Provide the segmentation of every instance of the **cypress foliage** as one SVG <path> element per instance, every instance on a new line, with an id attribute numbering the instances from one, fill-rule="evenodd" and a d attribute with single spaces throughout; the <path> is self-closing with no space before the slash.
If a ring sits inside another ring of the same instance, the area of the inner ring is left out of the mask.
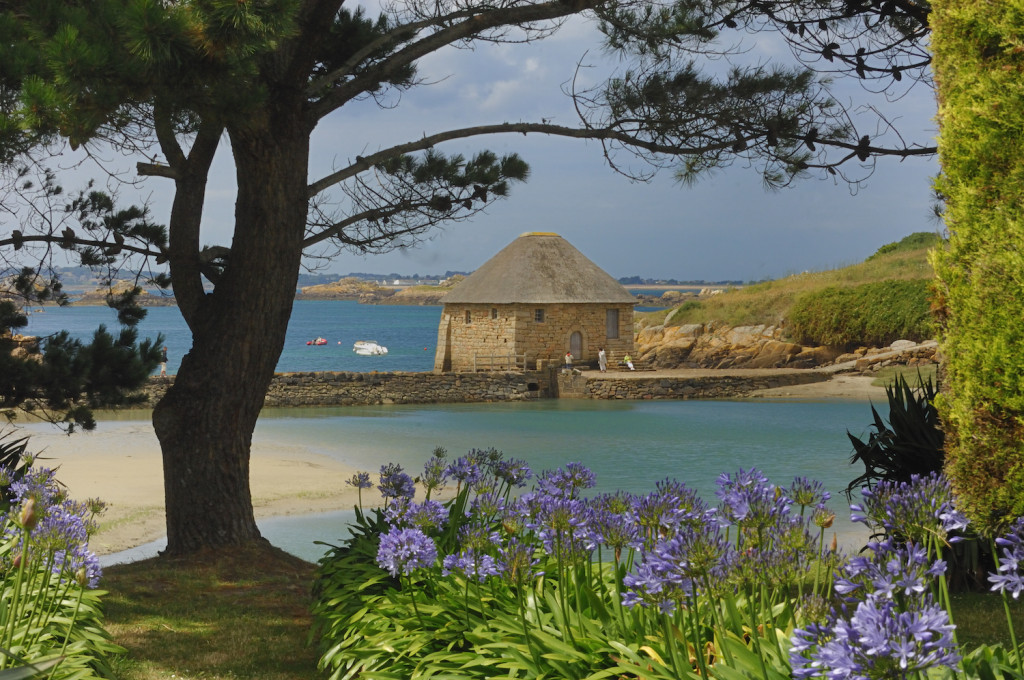
<path id="1" fill-rule="evenodd" d="M 1024 514 L 1024 214 L 1024 21 L 1024 0 L 981 2 L 974 0 L 936 0 L 932 5 L 932 45 L 939 100 L 941 175 L 936 185 L 946 199 L 946 221 L 949 232 L 949 245 L 932 253 L 936 273 L 941 349 L 947 376 L 938 406 L 947 431 L 946 469 L 964 510 L 981 532 L 991 535 L 1005 527 L 1011 519 Z"/>

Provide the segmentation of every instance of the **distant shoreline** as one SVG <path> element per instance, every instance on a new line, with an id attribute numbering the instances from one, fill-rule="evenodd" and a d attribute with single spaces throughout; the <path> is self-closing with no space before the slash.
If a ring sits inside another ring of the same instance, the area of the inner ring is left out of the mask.
<path id="1" fill-rule="evenodd" d="M 684 291 L 695 290 L 697 291 L 709 288 L 735 288 L 742 287 L 734 284 L 722 284 L 709 283 L 705 284 L 677 284 L 673 285 L 667 284 L 646 284 L 631 285 L 622 284 L 628 290 L 677 290 Z"/>
<path id="2" fill-rule="evenodd" d="M 742 287 L 735 284 L 706 283 L 702 284 L 622 284 L 627 290 L 646 291 L 652 290 L 663 291 L 698 292 L 710 288 L 733 288 Z M 96 291 L 75 290 L 67 291 L 74 299 L 70 299 L 69 306 L 107 306 L 104 297 Z M 360 300 L 360 295 L 366 296 L 365 292 L 361 293 L 341 294 L 336 296 L 308 294 L 300 291 L 296 293 L 295 300 L 350 301 L 357 301 L 369 304 L 379 304 L 379 301 Z M 176 306 L 176 301 L 173 295 L 150 294 L 141 296 L 138 302 L 142 307 Z M 377 286 L 379 290 L 397 293 L 412 288 L 422 288 L 423 286 L 408 284 L 396 285 L 385 284 Z M 54 301 L 37 302 L 31 307 L 54 307 L 58 306 Z M 410 300 L 409 305 L 423 304 Z M 403 304 L 396 301 L 389 304 Z"/>

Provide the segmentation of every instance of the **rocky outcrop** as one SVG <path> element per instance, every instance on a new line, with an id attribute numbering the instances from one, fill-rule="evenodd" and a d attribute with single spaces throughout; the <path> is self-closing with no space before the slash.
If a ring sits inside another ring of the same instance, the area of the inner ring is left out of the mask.
<path id="1" fill-rule="evenodd" d="M 733 326 L 718 322 L 671 325 L 671 313 L 664 324 L 639 329 L 636 338 L 636 354 L 641 361 L 654 368 L 810 368 L 850 362 L 850 370 L 869 370 L 883 364 L 914 364 L 934 362 L 936 343 L 917 343 L 901 340 L 886 348 L 860 348 L 851 353 L 824 346 L 810 347 L 788 342 L 780 325 Z"/>
<path id="2" fill-rule="evenodd" d="M 118 296 L 132 289 L 136 284 L 131 281 L 115 281 L 110 288 L 102 287 L 86 293 L 74 300 L 72 304 L 78 306 L 106 306 L 109 296 Z M 172 295 L 152 294 L 142 289 L 137 298 L 137 302 L 141 307 L 175 306 L 177 302 Z"/>
<path id="3" fill-rule="evenodd" d="M 698 294 L 694 292 L 686 290 L 668 290 L 660 295 L 651 295 L 640 292 L 636 294 L 637 304 L 644 307 L 676 307 L 688 301 L 698 299 Z"/>
<path id="4" fill-rule="evenodd" d="M 444 297 L 451 288 L 450 286 L 445 287 L 433 286 L 416 286 L 400 290 L 391 296 L 372 301 L 376 304 L 405 305 L 442 305 Z"/>
<path id="5" fill-rule="evenodd" d="M 353 277 L 344 278 L 332 283 L 315 285 L 302 288 L 295 298 L 301 300 L 351 300 L 366 304 L 417 305 L 441 305 L 443 298 L 464 276 L 456 275 L 437 286 L 422 285 L 398 289 L 379 285 L 373 282 Z"/>
<path id="6" fill-rule="evenodd" d="M 9 347 L 11 356 L 17 359 L 31 359 L 41 362 L 42 358 L 38 337 L 18 334 L 12 334 L 8 331 L 0 335 L 0 346 Z"/>
<path id="7" fill-rule="evenodd" d="M 383 287 L 373 282 L 353 277 L 346 277 L 332 283 L 303 287 L 295 299 L 306 300 L 348 300 L 372 303 L 395 295 L 395 290 Z"/>

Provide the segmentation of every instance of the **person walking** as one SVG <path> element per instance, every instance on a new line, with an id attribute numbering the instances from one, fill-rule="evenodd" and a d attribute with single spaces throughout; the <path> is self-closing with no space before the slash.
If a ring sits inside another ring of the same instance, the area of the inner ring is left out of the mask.
<path id="1" fill-rule="evenodd" d="M 167 371 L 166 373 L 168 358 L 168 348 L 164 346 L 161 353 L 160 364 L 160 377 L 167 377 Z"/>
<path id="2" fill-rule="evenodd" d="M 606 372 L 607 368 L 607 356 L 604 348 L 600 348 L 598 354 L 598 360 L 599 368 L 601 372 Z"/>

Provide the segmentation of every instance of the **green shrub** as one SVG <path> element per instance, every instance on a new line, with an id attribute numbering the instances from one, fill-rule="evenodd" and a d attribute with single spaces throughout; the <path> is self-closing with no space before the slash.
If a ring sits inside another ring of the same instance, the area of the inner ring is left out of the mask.
<path id="1" fill-rule="evenodd" d="M 934 330 L 929 309 L 929 282 L 922 280 L 893 280 L 876 282 L 848 288 L 832 287 L 804 294 L 796 300 L 790 314 L 790 336 L 801 344 L 841 347 L 864 345 L 884 346 L 898 339 L 920 341 L 933 337 Z"/>
<path id="2" fill-rule="evenodd" d="M 948 247 L 933 251 L 940 313 L 939 339 L 946 372 L 939 408 L 947 434 L 947 472 L 965 510 L 981 533 L 995 535 L 1024 510 L 1024 266 L 1024 127 L 1024 81 L 1021 77 L 1021 8 L 1018 2 L 977 3 L 972 0 L 945 0 L 933 3 L 932 42 L 939 93 L 940 153 L 942 172 L 936 186 L 946 198 L 944 218 L 950 235 Z"/>
<path id="3" fill-rule="evenodd" d="M 897 242 L 887 244 L 882 246 L 873 254 L 867 258 L 867 262 L 885 255 L 898 252 L 902 252 L 918 250 L 922 248 L 932 248 L 942 243 L 943 239 L 938 234 L 931 232 L 915 232 Z"/>

